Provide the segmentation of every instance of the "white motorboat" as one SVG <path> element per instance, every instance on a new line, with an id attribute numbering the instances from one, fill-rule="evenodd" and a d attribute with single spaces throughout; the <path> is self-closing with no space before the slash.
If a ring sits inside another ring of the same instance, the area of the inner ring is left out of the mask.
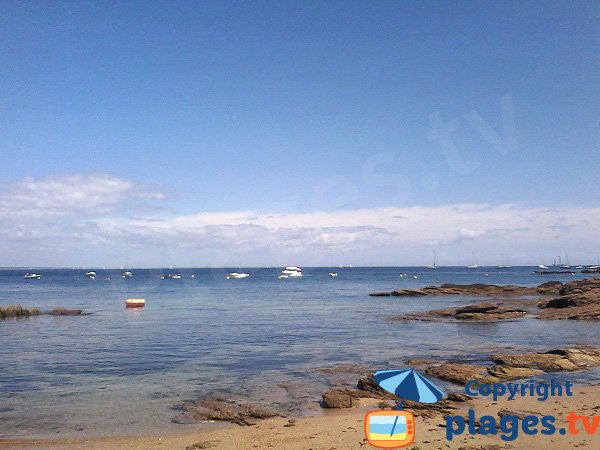
<path id="1" fill-rule="evenodd" d="M 250 276 L 248 273 L 242 273 L 232 272 L 225 277 L 228 279 L 241 279 L 246 278 Z"/>
<path id="2" fill-rule="evenodd" d="M 338 273 L 334 272 L 330 272 L 328 275 L 331 277 L 337 277 L 338 275 Z"/>
<path id="3" fill-rule="evenodd" d="M 467 266 L 466 267 L 466 268 L 471 269 L 476 269 L 480 267 L 478 264 L 472 263 L 474 264 L 471 264 Z"/>
<path id="4" fill-rule="evenodd" d="M 300 267 L 294 266 L 289 266 L 282 270 L 280 275 L 279 278 L 285 278 L 302 277 L 302 270 Z"/>
<path id="5" fill-rule="evenodd" d="M 541 264 L 537 266 L 539 267 L 537 268 L 542 269 L 548 269 L 549 267 L 545 265 Z"/>
<path id="6" fill-rule="evenodd" d="M 97 275 L 95 271 L 88 271 L 90 272 L 86 272 L 85 275 L 86 278 L 95 279 Z"/>
<path id="7" fill-rule="evenodd" d="M 24 276 L 23 278 L 26 279 L 41 279 L 42 275 L 40 274 L 27 272 Z"/>
<path id="8" fill-rule="evenodd" d="M 129 278 L 133 277 L 133 276 L 132 272 L 128 271 L 126 271 L 122 273 L 122 278 Z"/>
<path id="9" fill-rule="evenodd" d="M 182 275 L 178 273 L 173 273 L 175 274 L 165 274 L 161 275 L 161 279 L 181 279 L 182 277 Z"/>

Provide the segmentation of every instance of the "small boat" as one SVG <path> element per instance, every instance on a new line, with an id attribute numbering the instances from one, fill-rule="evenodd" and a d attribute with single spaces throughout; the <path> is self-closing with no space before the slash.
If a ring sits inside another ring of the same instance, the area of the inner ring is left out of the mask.
<path id="1" fill-rule="evenodd" d="M 433 253 L 433 263 L 426 266 L 426 268 L 431 269 L 436 269 L 438 268 L 437 263 L 437 256 L 435 250 Z"/>
<path id="2" fill-rule="evenodd" d="M 178 273 L 174 273 L 176 274 L 165 274 L 161 275 L 161 279 L 181 279 L 182 277 L 182 275 Z"/>
<path id="3" fill-rule="evenodd" d="M 23 278 L 26 279 L 41 279 L 42 275 L 40 274 L 27 272 L 24 276 Z"/>
<path id="4" fill-rule="evenodd" d="M 133 276 L 132 272 L 128 271 L 126 271 L 122 273 L 122 278 L 129 278 L 133 277 Z"/>
<path id="5" fill-rule="evenodd" d="M 250 276 L 248 273 L 242 273 L 232 272 L 225 277 L 228 279 L 239 279 L 246 278 Z"/>
<path id="6" fill-rule="evenodd" d="M 466 268 L 471 269 L 476 269 L 480 267 L 478 264 L 472 263 L 474 264 L 471 264 L 467 266 L 466 267 Z"/>
<path id="7" fill-rule="evenodd" d="M 85 275 L 86 278 L 95 279 L 97 275 L 96 272 L 92 271 L 88 271 L 90 272 L 86 272 Z"/>
<path id="8" fill-rule="evenodd" d="M 129 298 L 125 300 L 125 304 L 127 308 L 135 308 L 144 307 L 145 305 L 145 299 L 141 298 Z"/>
<path id="9" fill-rule="evenodd" d="M 335 272 L 330 272 L 328 275 L 331 277 L 336 277 L 339 275 Z"/>
<path id="10" fill-rule="evenodd" d="M 279 278 L 281 279 L 297 277 L 302 277 L 302 270 L 300 267 L 294 266 L 289 266 L 282 270 L 280 275 Z"/>
<path id="11" fill-rule="evenodd" d="M 541 264 L 537 266 L 539 267 L 537 268 L 544 270 L 549 268 L 548 266 Z"/>

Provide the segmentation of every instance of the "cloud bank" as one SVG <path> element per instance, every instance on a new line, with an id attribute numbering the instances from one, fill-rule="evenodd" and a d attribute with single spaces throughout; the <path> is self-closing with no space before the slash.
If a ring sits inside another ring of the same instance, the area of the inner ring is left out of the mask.
<path id="1" fill-rule="evenodd" d="M 597 229 L 600 222 L 600 208 L 561 207 L 527 208 L 514 205 L 459 204 L 436 206 L 389 207 L 326 212 L 322 211 L 289 214 L 253 211 L 201 212 L 194 214 L 174 214 L 165 208 L 167 192 L 105 173 L 23 180 L 5 185 L 0 189 L 0 245 L 4 250 L 3 266 L 68 266 L 77 265 L 117 267 L 128 264 L 139 267 L 180 266 L 263 266 L 292 264 L 313 265 L 345 264 L 362 265 L 402 265 L 430 263 L 433 250 L 437 251 L 439 263 L 449 265 L 470 263 L 474 256 L 480 264 L 498 264 L 501 254 L 509 256 L 513 264 L 552 262 L 554 256 L 569 254 L 572 262 L 578 259 L 584 262 L 595 260 L 600 247 Z"/>

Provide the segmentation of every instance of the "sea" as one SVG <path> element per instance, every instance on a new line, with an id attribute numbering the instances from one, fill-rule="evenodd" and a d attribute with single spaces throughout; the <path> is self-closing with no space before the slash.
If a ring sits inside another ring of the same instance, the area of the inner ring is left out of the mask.
<path id="1" fill-rule="evenodd" d="M 98 276 L 92 281 L 79 269 L 40 269 L 41 280 L 23 280 L 24 270 L 0 270 L 0 306 L 18 304 L 48 310 L 57 306 L 83 309 L 85 316 L 44 316 L 0 321 L 0 437 L 31 438 L 173 432 L 192 426 L 171 423 L 183 401 L 217 396 L 262 404 L 298 414 L 320 414 L 319 401 L 323 392 L 333 386 L 350 386 L 356 383 L 358 373 L 321 370 L 348 365 L 374 370 L 406 367 L 408 358 L 483 362 L 491 353 L 501 351 L 541 350 L 574 345 L 598 345 L 598 324 L 584 321 L 541 321 L 529 317 L 501 323 L 455 323 L 393 322 L 391 316 L 467 304 L 478 300 L 459 296 L 413 297 L 370 297 L 369 292 L 450 283 L 480 283 L 536 285 L 549 280 L 569 281 L 589 276 L 583 274 L 542 276 L 532 274 L 533 267 L 494 268 L 441 267 L 435 270 L 421 267 L 305 267 L 301 278 L 277 279 L 282 268 L 235 268 L 130 269 L 134 277 L 123 280 L 120 270 L 94 269 Z M 599 381 L 600 370 L 564 375 L 581 384 Z M 125 309 L 124 300 L 130 297 L 146 298 L 145 308 Z M 230 272 L 249 272 L 249 278 L 230 280 L 225 276 Z M 160 279 L 163 273 L 181 272 L 182 279 Z"/>

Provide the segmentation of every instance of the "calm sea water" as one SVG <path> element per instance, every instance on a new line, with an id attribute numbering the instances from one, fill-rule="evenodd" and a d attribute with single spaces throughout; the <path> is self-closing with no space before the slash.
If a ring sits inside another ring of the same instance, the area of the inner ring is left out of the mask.
<path id="1" fill-rule="evenodd" d="M 355 382 L 356 374 L 326 375 L 313 369 L 344 363 L 360 363 L 373 368 L 400 367 L 410 357 L 483 359 L 495 350 L 520 348 L 541 349 L 574 344 L 597 345 L 598 333 L 597 323 L 567 321 L 544 322 L 530 319 L 494 324 L 393 323 L 386 319 L 393 315 L 461 304 L 474 300 L 457 297 L 408 298 L 368 297 L 369 291 L 454 282 L 534 285 L 553 279 L 569 281 L 585 275 L 543 277 L 531 274 L 531 268 L 494 269 L 441 268 L 437 270 L 407 267 L 401 268 L 336 268 L 339 277 L 328 277 L 329 268 L 305 268 L 302 279 L 277 280 L 280 268 L 245 269 L 252 277 L 239 280 L 227 280 L 224 275 L 236 269 L 181 269 L 182 280 L 160 280 L 161 270 L 135 270 L 133 279 L 121 279 L 119 270 L 98 270 L 97 280 L 84 279 L 83 270 L 44 270 L 42 280 L 22 280 L 23 271 L 0 271 L 0 305 L 18 304 L 49 309 L 55 306 L 82 309 L 92 314 L 79 317 L 42 317 L 0 321 L 0 436 L 33 436 L 128 433 L 181 429 L 169 421 L 176 413 L 172 407 L 184 400 L 219 394 L 276 405 L 298 412 L 317 412 L 320 395 L 329 385 Z M 147 305 L 144 309 L 126 310 L 123 302 L 126 297 L 145 297 Z M 400 271 L 410 275 L 400 279 Z M 596 371 L 583 377 L 598 376 Z"/>

